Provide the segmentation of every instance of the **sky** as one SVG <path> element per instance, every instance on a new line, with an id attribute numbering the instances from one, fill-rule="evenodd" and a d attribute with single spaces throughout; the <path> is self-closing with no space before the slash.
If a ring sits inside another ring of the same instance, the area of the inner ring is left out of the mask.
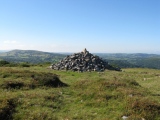
<path id="1" fill-rule="evenodd" d="M 30 50 L 36 50 L 50 52 L 79 52 L 86 48 L 89 52 L 108 53 L 160 53 L 160 0 L 0 0 L 0 50 L 11 50 L 15 49 Z"/>

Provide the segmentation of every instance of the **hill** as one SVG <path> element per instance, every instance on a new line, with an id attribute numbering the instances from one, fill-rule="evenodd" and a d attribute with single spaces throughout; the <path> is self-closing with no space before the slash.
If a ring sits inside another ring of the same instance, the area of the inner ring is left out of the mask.
<path id="1" fill-rule="evenodd" d="M 61 59 L 65 57 L 65 55 L 56 53 L 52 53 L 39 51 L 31 50 L 13 50 L 8 52 L 2 53 L 0 53 L 0 59 L 1 59 L 11 62 L 22 62 L 37 63 L 51 62 L 55 62 L 60 60 Z"/>
<path id="2" fill-rule="evenodd" d="M 122 68 L 135 68 L 139 67 L 143 68 L 147 68 L 160 69 L 160 55 L 156 54 L 149 54 L 139 53 L 131 54 L 127 54 L 123 53 L 125 54 L 119 53 L 115 54 L 99 53 L 98 55 L 110 63 L 110 64 L 121 67 Z"/>
<path id="3" fill-rule="evenodd" d="M 138 68 L 136 67 L 143 68 L 147 68 L 160 69 L 160 55 L 156 54 L 150 54 L 138 53 L 132 54 L 118 53 L 114 54 L 104 53 L 94 53 L 94 55 L 97 55 L 106 61 L 110 63 L 108 64 L 115 66 L 115 67 L 126 68 Z M 62 59 L 66 57 L 67 55 L 71 55 L 71 53 L 54 53 L 38 51 L 30 50 L 12 50 L 14 51 L 5 52 L 1 52 L 0 55 L 0 60 L 5 60 L 11 62 L 18 62 L 16 63 L 22 62 L 37 63 L 41 63 L 48 62 L 53 63 L 57 62 Z"/>
<path id="4" fill-rule="evenodd" d="M 123 72 L 109 71 L 107 70 L 102 73 L 92 72 L 87 72 L 81 73 L 69 71 L 60 71 L 47 69 L 45 66 L 32 66 L 28 67 L 0 67 L 0 118 L 4 120 L 47 120 L 122 120 L 122 117 L 126 117 L 130 120 L 160 120 L 160 86 L 159 82 L 160 74 L 160 70 L 148 69 L 123 69 Z"/>
<path id="5" fill-rule="evenodd" d="M 8 50 L 0 50 L 0 53 L 8 52 Z"/>

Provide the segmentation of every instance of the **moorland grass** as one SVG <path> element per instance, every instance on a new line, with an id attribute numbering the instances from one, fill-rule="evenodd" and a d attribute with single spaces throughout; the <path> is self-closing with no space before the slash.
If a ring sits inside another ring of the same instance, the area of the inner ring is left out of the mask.
<path id="1" fill-rule="evenodd" d="M 126 116 L 131 120 L 139 120 L 143 119 L 148 120 L 160 120 L 160 107 L 159 90 L 160 86 L 159 81 L 160 70 L 148 69 L 124 69 L 123 72 L 110 71 L 106 70 L 105 72 L 87 72 L 81 73 L 69 71 L 61 71 L 51 70 L 44 66 L 32 66 L 28 67 L 0 67 L 0 117 L 7 120 L 11 119 L 18 120 L 81 120 L 122 120 L 122 116 Z M 60 86 L 48 85 L 53 79 L 55 74 L 60 81 L 69 86 Z"/>

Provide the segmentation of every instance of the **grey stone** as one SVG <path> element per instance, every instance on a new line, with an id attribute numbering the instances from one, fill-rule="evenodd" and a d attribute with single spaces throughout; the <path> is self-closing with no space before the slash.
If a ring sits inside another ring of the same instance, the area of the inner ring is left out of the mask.
<path id="1" fill-rule="evenodd" d="M 49 67 L 52 69 L 59 70 L 70 70 L 83 72 L 88 71 L 104 71 L 106 69 L 121 71 L 121 69 L 119 68 L 114 68 L 113 66 L 109 65 L 107 61 L 105 61 L 101 58 L 99 58 L 99 57 L 92 54 L 87 51 L 86 47 L 82 52 L 73 54 L 74 55 L 67 56 L 59 62 L 55 64 L 53 64 Z"/>

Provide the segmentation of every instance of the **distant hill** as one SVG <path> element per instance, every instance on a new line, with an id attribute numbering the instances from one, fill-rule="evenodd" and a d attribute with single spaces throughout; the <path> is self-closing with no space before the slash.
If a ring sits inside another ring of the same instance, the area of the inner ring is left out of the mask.
<path id="1" fill-rule="evenodd" d="M 0 50 L 0 53 L 8 52 L 8 50 Z"/>
<path id="2" fill-rule="evenodd" d="M 160 69 L 160 55 L 156 54 L 150 54 L 138 53 L 132 54 L 118 53 L 114 54 L 100 53 L 98 54 L 96 55 L 98 55 L 107 61 L 111 64 L 116 65 L 122 68 L 135 68 L 139 67 L 143 68 L 147 68 Z"/>
<path id="3" fill-rule="evenodd" d="M 136 53 L 132 54 L 120 53 L 111 54 L 107 53 L 94 53 L 94 55 L 97 55 L 105 60 L 109 62 L 109 64 L 123 68 L 138 68 L 136 67 L 147 68 L 160 69 L 160 55 L 156 54 L 152 54 Z M 5 52 L 0 52 L 0 60 L 5 60 L 10 62 L 14 62 L 18 63 L 21 62 L 38 63 L 50 62 L 53 63 L 57 62 L 62 59 L 66 56 L 72 54 L 70 53 L 54 53 L 46 52 L 31 50 L 11 50 L 13 51 Z"/>
<path id="4" fill-rule="evenodd" d="M 66 55 L 61 54 L 57 53 L 52 53 L 39 51 L 31 50 L 13 50 L 8 52 L 2 53 L 0 53 L 0 59 L 1 59 L 11 62 L 26 62 L 35 63 L 50 62 L 54 62 L 58 61 L 66 56 Z"/>

